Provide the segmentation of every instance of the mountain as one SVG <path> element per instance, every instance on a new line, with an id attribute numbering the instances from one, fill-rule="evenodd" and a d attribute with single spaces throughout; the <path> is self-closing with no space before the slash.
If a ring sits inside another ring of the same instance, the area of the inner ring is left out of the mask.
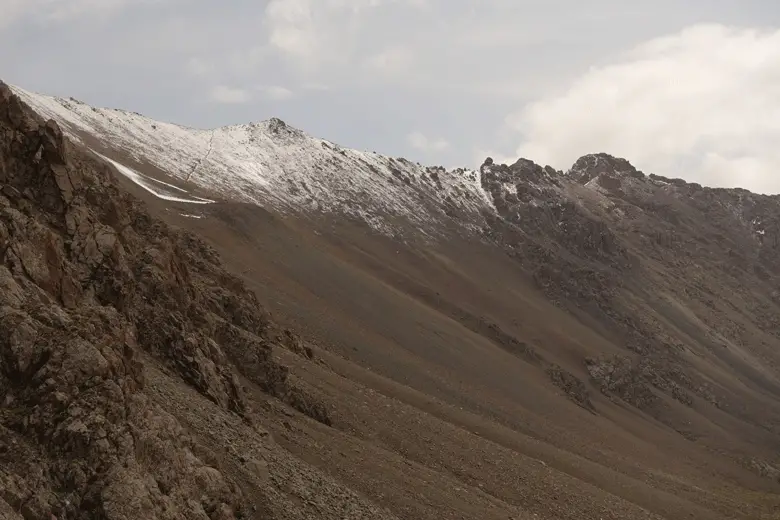
<path id="1" fill-rule="evenodd" d="M 477 170 L 447 170 L 346 148 L 310 136 L 277 120 L 201 131 L 3 85 L 0 98 L 0 249 L 2 256 L 0 408 L 0 512 L 9 518 L 201 518 L 776 519 L 780 510 L 780 324 L 780 198 L 736 190 L 715 189 L 637 171 L 628 161 L 605 154 L 586 155 L 564 173 L 522 158 L 510 166 L 487 159 Z"/>
<path id="2" fill-rule="evenodd" d="M 458 170 L 447 175 L 441 168 L 423 167 L 408 161 L 344 148 L 328 141 L 311 137 L 275 118 L 264 122 L 225 127 L 212 130 L 198 130 L 155 121 L 135 113 L 117 110 L 96 109 L 76 100 L 47 97 L 11 87 L 20 98 L 44 117 L 56 119 L 70 136 L 99 152 L 107 149 L 127 155 L 118 167 L 127 175 L 135 175 L 141 184 L 166 197 L 182 193 L 169 185 L 160 185 L 158 176 L 171 178 L 175 186 L 201 188 L 219 199 L 259 204 L 283 214 L 291 212 L 335 213 L 357 218 L 389 231 L 395 228 L 388 221 L 400 216 L 416 227 L 432 230 L 443 220 L 448 220 L 445 211 L 456 211 L 463 214 L 465 225 L 488 204 L 474 171 Z M 140 174 L 150 166 L 156 173 Z"/>

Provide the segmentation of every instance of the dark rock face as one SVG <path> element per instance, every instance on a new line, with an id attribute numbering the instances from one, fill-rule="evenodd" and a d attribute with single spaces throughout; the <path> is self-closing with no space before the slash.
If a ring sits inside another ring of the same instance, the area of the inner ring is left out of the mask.
<path id="1" fill-rule="evenodd" d="M 549 367 L 546 371 L 554 385 L 560 389 L 573 401 L 580 406 L 591 411 L 595 409 L 590 397 L 588 390 L 584 382 L 569 372 L 556 365 Z"/>
<path id="2" fill-rule="evenodd" d="M 512 253 L 531 274 L 541 288 L 557 303 L 567 301 L 577 306 L 595 306 L 605 309 L 620 283 L 620 276 L 631 268 L 632 261 L 624 244 L 606 223 L 566 195 L 567 178 L 549 167 L 544 168 L 523 158 L 511 166 L 484 163 L 481 170 L 483 188 L 492 198 L 497 214 L 488 220 L 486 235 L 510 249 Z"/>
<path id="3" fill-rule="evenodd" d="M 658 404 L 659 398 L 654 394 L 648 381 L 648 374 L 633 366 L 631 359 L 627 357 L 615 357 L 610 359 L 587 359 L 587 366 L 591 379 L 597 384 L 602 393 L 617 397 L 643 410 L 649 410 Z"/>
<path id="4" fill-rule="evenodd" d="M 267 121 L 268 130 L 277 138 L 284 140 L 295 140 L 303 138 L 303 133 L 299 130 L 288 125 L 280 119 L 274 117 Z"/>
<path id="5" fill-rule="evenodd" d="M 241 514 L 243 499 L 237 485 L 193 455 L 194 443 L 180 423 L 145 397 L 142 352 L 157 358 L 195 389 L 224 408 L 244 416 L 248 407 L 234 366 L 241 366 L 267 391 L 328 422 L 327 411 L 287 382 L 287 370 L 272 359 L 270 343 L 265 339 L 270 321 L 251 292 L 236 278 L 222 270 L 215 251 L 194 236 L 172 230 L 150 218 L 136 202 L 116 188 L 105 165 L 71 145 L 54 122 L 39 122 L 1 82 L 0 87 L 0 387 L 0 503 L 30 520 L 58 515 L 62 518 L 194 518 L 229 519 Z"/>
<path id="6" fill-rule="evenodd" d="M 738 410 L 742 399 L 732 391 L 714 384 L 683 353 L 688 350 L 707 351 L 717 363 L 725 362 L 778 396 L 780 389 L 775 381 L 728 353 L 728 342 L 743 348 L 766 343 L 765 334 L 780 338 L 780 326 L 777 319 L 780 266 L 777 253 L 780 206 L 778 197 L 752 194 L 744 190 L 708 189 L 699 185 L 640 172 L 627 161 L 603 153 L 581 157 L 566 174 L 521 159 L 509 166 L 487 159 L 480 169 L 482 185 L 495 207 L 495 215 L 486 215 L 485 238 L 504 247 L 553 303 L 604 327 L 625 345 L 625 356 L 583 360 L 593 385 L 611 398 L 621 400 L 663 420 L 672 401 L 690 407 L 705 402 L 722 409 Z M 589 406 L 582 387 L 564 371 L 546 367 L 551 381 L 581 406 Z M 775 354 L 759 349 L 754 354 L 776 367 Z M 764 419 L 754 415 L 749 421 L 759 425 Z"/>
<path id="7" fill-rule="evenodd" d="M 581 184 L 585 184 L 597 177 L 604 174 L 617 178 L 621 176 L 627 176 L 639 179 L 644 179 L 644 174 L 640 172 L 632 165 L 626 159 L 614 157 L 604 153 L 586 155 L 577 160 L 570 170 L 568 175 Z"/>
<path id="8" fill-rule="evenodd" d="M 620 242 L 605 223 L 589 214 L 562 193 L 564 177 L 550 167 L 544 168 L 526 159 L 521 159 L 511 166 L 490 164 L 485 163 L 481 168 L 483 187 L 491 196 L 499 216 L 516 226 L 521 233 L 549 247 L 564 249 L 582 259 L 594 259 L 607 260 L 617 268 L 627 263 L 626 252 Z"/>

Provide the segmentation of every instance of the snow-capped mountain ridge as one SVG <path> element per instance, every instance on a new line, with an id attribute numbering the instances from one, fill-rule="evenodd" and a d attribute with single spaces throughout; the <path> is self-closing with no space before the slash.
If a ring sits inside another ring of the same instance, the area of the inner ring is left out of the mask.
<path id="1" fill-rule="evenodd" d="M 165 201 L 204 204 L 218 200 L 254 203 L 282 214 L 318 217 L 326 213 L 360 220 L 385 235 L 405 235 L 407 230 L 426 237 L 445 237 L 456 228 L 468 234 L 481 234 L 495 217 L 511 220 L 522 234 L 529 226 L 527 211 L 553 212 L 545 218 L 558 222 L 555 212 L 571 203 L 596 211 L 622 216 L 625 204 L 641 202 L 642 209 L 664 207 L 674 201 L 688 201 L 693 193 L 712 198 L 721 190 L 713 190 L 680 180 L 644 174 L 624 159 L 602 153 L 583 155 L 566 173 L 522 158 L 511 165 L 495 164 L 489 157 L 478 170 L 422 166 L 407 160 L 344 147 L 295 128 L 277 118 L 207 130 L 157 121 L 132 111 L 93 107 L 78 100 L 41 95 L 13 86 L 11 90 L 44 119 L 54 119 L 69 137 L 86 145 L 110 163 L 116 171 Z M 747 224 L 756 216 L 752 201 L 762 199 L 742 190 L 726 190 L 730 211 Z"/>
<path id="2" fill-rule="evenodd" d="M 390 222 L 400 217 L 427 233 L 434 233 L 443 221 L 457 220 L 464 228 L 473 228 L 481 212 L 493 205 L 481 187 L 480 172 L 463 169 L 447 171 L 373 153 L 342 147 L 324 139 L 313 137 L 274 118 L 257 123 L 241 124 L 205 130 L 156 121 L 134 112 L 91 107 L 83 102 L 33 93 L 17 87 L 11 87 L 17 95 L 43 117 L 56 120 L 71 138 L 100 148 L 98 152 L 108 156 L 114 151 L 127 158 L 121 165 L 135 172 L 133 179 L 142 178 L 144 166 L 152 166 L 179 182 L 192 184 L 210 196 L 268 206 L 282 213 L 321 212 L 329 213 L 338 212 L 363 220 L 381 231 L 393 234 L 396 226 Z"/>

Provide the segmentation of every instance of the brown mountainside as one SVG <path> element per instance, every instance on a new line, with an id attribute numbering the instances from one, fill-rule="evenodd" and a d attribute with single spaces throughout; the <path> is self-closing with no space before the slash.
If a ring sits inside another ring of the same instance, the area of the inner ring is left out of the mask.
<path id="1" fill-rule="evenodd" d="M 780 199 L 739 190 L 714 189 L 638 172 L 629 162 L 603 154 L 584 156 L 565 174 L 523 159 L 510 166 L 486 163 L 475 172 L 416 167 L 407 161 L 374 159 L 312 141 L 317 156 L 304 154 L 310 138 L 277 122 L 268 135 L 252 133 L 284 166 L 272 181 L 292 190 L 272 197 L 249 184 L 227 186 L 211 179 L 238 149 L 208 141 L 209 154 L 181 175 L 158 150 L 177 145 L 162 123 L 140 138 L 130 126 L 77 125 L 70 113 L 37 109 L 43 120 L 8 86 L 0 87 L 0 468 L 0 518 L 228 518 L 780 519 L 780 259 Z M 321 195 L 338 174 L 344 190 Z M 111 111 L 112 120 L 139 122 L 137 116 Z M 311 202 L 291 211 L 296 196 Z M 76 104 L 74 112 L 101 114 Z"/>

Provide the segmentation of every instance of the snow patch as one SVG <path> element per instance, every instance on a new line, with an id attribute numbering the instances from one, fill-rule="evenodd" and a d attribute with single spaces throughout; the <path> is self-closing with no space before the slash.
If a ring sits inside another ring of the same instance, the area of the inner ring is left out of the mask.
<path id="1" fill-rule="evenodd" d="M 155 182 L 163 184 L 181 192 L 188 193 L 182 189 L 146 176 L 135 170 L 113 160 L 93 150 L 90 151 L 110 164 L 121 174 L 126 177 L 145 190 L 163 200 L 175 202 L 180 202 L 198 204 L 208 204 L 216 201 L 192 196 L 186 199 L 159 188 L 154 188 L 153 183 Z"/>

